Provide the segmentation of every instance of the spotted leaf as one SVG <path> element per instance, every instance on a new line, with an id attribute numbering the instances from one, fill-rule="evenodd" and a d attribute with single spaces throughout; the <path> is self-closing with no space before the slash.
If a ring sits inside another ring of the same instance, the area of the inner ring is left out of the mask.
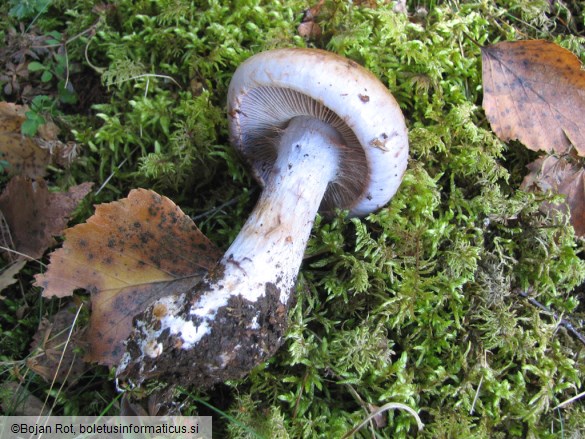
<path id="1" fill-rule="evenodd" d="M 517 139 L 531 150 L 553 151 L 560 154 L 567 153 L 573 145 L 579 155 L 585 155 L 585 75 L 578 58 L 569 51 L 553 43 L 541 40 L 504 42 L 482 48 L 482 61 L 484 96 L 483 107 L 495 133 L 504 141 Z"/>
<path id="2" fill-rule="evenodd" d="M 86 359 L 109 365 L 117 364 L 124 351 L 123 343 L 131 332 L 133 317 L 145 310 L 153 301 L 162 296 L 181 292 L 196 285 L 201 277 L 215 264 L 221 255 L 216 247 L 204 236 L 191 219 L 182 212 L 172 201 L 149 190 L 138 189 L 130 192 L 127 199 L 96 206 L 96 213 L 84 223 L 66 230 L 64 247 L 52 253 L 48 272 L 36 276 L 36 285 L 43 287 L 45 297 L 63 297 L 72 294 L 75 289 L 85 289 L 91 292 L 92 311 L 88 339 L 90 351 Z"/>

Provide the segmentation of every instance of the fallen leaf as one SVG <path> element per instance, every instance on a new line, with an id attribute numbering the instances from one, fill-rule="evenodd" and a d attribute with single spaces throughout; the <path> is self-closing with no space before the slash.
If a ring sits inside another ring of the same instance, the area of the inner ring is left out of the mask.
<path id="1" fill-rule="evenodd" d="M 26 113 L 29 109 L 28 107 L 6 102 L 0 102 L 0 132 L 19 132 Z"/>
<path id="2" fill-rule="evenodd" d="M 320 25 L 312 20 L 307 20 L 309 21 L 304 21 L 298 26 L 297 31 L 300 36 L 309 40 L 318 38 L 321 36 L 322 32 Z"/>
<path id="3" fill-rule="evenodd" d="M 19 279 L 15 278 L 15 277 L 25 265 L 27 261 L 23 259 L 20 259 L 3 268 L 0 274 L 0 293 L 9 286 L 15 283 Z M 0 300 L 2 298 L 0 295 Z"/>
<path id="4" fill-rule="evenodd" d="M 46 173 L 46 168 L 50 161 L 50 154 L 48 150 L 40 148 L 31 138 L 22 135 L 18 133 L 12 133 L 0 132 L 0 159 L 7 162 L 6 172 L 11 176 L 18 175 L 23 175 L 32 178 L 38 178 L 43 177 Z"/>
<path id="5" fill-rule="evenodd" d="M 59 235 L 66 226 L 70 215 L 81 200 L 91 189 L 93 183 L 85 183 L 72 187 L 67 193 L 49 192 L 46 182 L 42 180 L 34 181 L 21 176 L 16 176 L 11 179 L 0 197 L 0 208 L 8 225 L 15 250 L 32 258 L 40 258 L 48 248 L 56 243 L 53 237 Z"/>
<path id="6" fill-rule="evenodd" d="M 305 10 L 304 10 L 300 25 L 298 26 L 297 31 L 300 36 L 307 39 L 315 39 L 320 37 L 322 33 L 321 27 L 315 20 L 320 11 L 324 4 L 324 0 L 319 0 L 319 2 L 313 6 Z"/>
<path id="7" fill-rule="evenodd" d="M 8 162 L 8 166 L 7 171 L 9 175 L 23 175 L 32 178 L 36 178 L 43 177 L 46 173 L 46 168 L 50 161 L 50 152 L 40 147 L 32 138 L 22 135 L 20 131 L 20 127 L 26 118 L 24 114 L 29 109 L 26 107 L 4 102 L 0 102 L 0 159 Z M 49 131 L 50 127 L 45 129 Z"/>
<path id="8" fill-rule="evenodd" d="M 552 156 L 541 157 L 527 166 L 531 172 L 525 178 L 521 185 L 522 189 L 534 192 L 545 192 L 550 191 L 561 194 L 566 195 L 566 205 L 544 203 L 541 207 L 544 212 L 561 211 L 566 213 L 567 205 L 570 212 L 570 220 L 575 230 L 575 233 L 580 236 L 585 236 L 585 169 L 581 167 L 569 162 L 567 158 L 559 158 Z"/>
<path id="9" fill-rule="evenodd" d="M 569 51 L 553 43 L 541 40 L 504 42 L 482 48 L 482 64 L 484 95 L 483 107 L 495 133 L 504 141 L 517 139 L 530 149 L 564 154 L 574 147 L 579 155 L 585 156 L 585 74 L 577 57 Z"/>
<path id="10" fill-rule="evenodd" d="M 146 309 L 148 305 L 161 296 L 183 291 L 196 285 L 202 276 L 214 266 L 221 256 L 220 252 L 200 231 L 191 219 L 187 216 L 169 199 L 146 189 L 137 189 L 130 192 L 128 198 L 115 202 L 96 206 L 96 212 L 87 221 L 65 231 L 65 241 L 63 247 L 52 253 L 48 272 L 36 276 L 36 285 L 44 288 L 43 295 L 62 297 L 69 295 L 78 287 L 91 291 L 92 312 L 88 338 L 90 349 L 87 359 L 108 365 L 116 365 L 124 352 L 123 343 L 130 334 L 133 317 Z"/>
<path id="11" fill-rule="evenodd" d="M 26 366 L 49 382 L 55 381 L 61 383 L 67 381 L 71 384 L 77 381 L 86 369 L 86 364 L 75 350 L 78 345 L 75 340 L 79 337 L 79 331 L 73 331 L 70 337 L 70 331 L 75 322 L 77 306 L 72 304 L 60 310 L 48 319 L 42 319 L 32 341 L 31 348 L 31 354 L 26 361 Z"/>

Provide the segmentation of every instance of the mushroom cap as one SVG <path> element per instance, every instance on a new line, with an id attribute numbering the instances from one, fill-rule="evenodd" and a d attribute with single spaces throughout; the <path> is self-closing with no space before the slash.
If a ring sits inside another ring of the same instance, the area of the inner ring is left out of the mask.
<path id="1" fill-rule="evenodd" d="M 408 138 L 404 118 L 397 102 L 385 86 L 371 73 L 355 62 L 332 53 L 317 49 L 287 48 L 263 52 L 253 56 L 238 67 L 230 83 L 228 94 L 229 129 L 232 144 L 248 161 L 256 178 L 264 185 L 270 173 L 277 154 L 278 140 L 291 119 L 298 116 L 308 116 L 329 122 L 338 131 L 345 142 L 342 148 L 336 179 L 329 184 L 319 210 L 330 213 L 334 208 L 348 209 L 351 216 L 363 216 L 385 205 L 397 191 L 407 165 L 408 155 Z"/>

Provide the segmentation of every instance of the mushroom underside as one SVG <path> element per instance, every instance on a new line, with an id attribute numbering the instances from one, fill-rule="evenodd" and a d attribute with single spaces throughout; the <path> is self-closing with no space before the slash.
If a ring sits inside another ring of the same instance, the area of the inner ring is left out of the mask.
<path id="1" fill-rule="evenodd" d="M 236 143 L 241 153 L 250 163 L 255 176 L 264 187 L 271 173 L 277 157 L 277 146 L 290 121 L 296 117 L 307 116 L 324 122 L 336 130 L 344 141 L 339 146 L 339 168 L 336 178 L 330 182 L 320 207 L 320 212 L 330 214 L 337 208 L 349 210 L 355 201 L 361 198 L 368 184 L 369 172 L 366 155 L 354 132 L 341 117 L 322 103 L 300 92 L 289 88 L 263 86 L 252 89 L 241 97 L 239 109 L 240 137 Z"/>

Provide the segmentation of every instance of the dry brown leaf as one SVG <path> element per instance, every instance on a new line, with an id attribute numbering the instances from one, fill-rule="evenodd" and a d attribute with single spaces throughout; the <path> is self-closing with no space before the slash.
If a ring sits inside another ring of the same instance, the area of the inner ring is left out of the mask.
<path id="1" fill-rule="evenodd" d="M 73 331 L 70 338 L 70 331 L 75 322 L 77 306 L 71 304 L 56 313 L 49 319 L 43 319 L 40 323 L 31 345 L 31 354 L 26 361 L 26 366 L 49 382 L 55 381 L 61 383 L 67 381 L 71 384 L 78 380 L 86 369 L 86 364 L 76 352 L 78 331 Z"/>
<path id="2" fill-rule="evenodd" d="M 307 39 L 315 39 L 321 37 L 322 31 L 320 25 L 312 20 L 307 20 L 309 21 L 304 21 L 297 27 L 297 31 L 300 36 Z"/>
<path id="3" fill-rule="evenodd" d="M 26 112 L 29 111 L 29 107 L 6 102 L 0 102 L 0 132 L 19 132 L 23 121 L 24 121 Z"/>
<path id="4" fill-rule="evenodd" d="M 40 147 L 32 138 L 22 135 L 20 131 L 28 107 L 4 102 L 0 102 L 0 159 L 5 160 L 9 165 L 6 171 L 11 175 L 23 175 L 32 178 L 43 177 L 46 173 L 46 168 L 50 161 L 50 152 Z M 52 129 L 48 127 L 45 130 L 49 132 Z"/>
<path id="5" fill-rule="evenodd" d="M 300 36 L 307 39 L 315 39 L 320 37 L 322 33 L 321 27 L 315 20 L 324 4 L 324 0 L 319 0 L 316 4 L 309 8 L 304 11 L 303 16 L 301 20 L 301 24 L 297 27 L 297 31 Z"/>
<path id="6" fill-rule="evenodd" d="M 24 136 L 19 133 L 0 132 L 0 158 L 8 163 L 6 170 L 9 175 L 22 175 L 31 178 L 38 178 L 43 177 L 46 173 L 46 168 L 50 161 L 50 154 L 48 150 L 40 148 L 31 138 Z"/>
<path id="7" fill-rule="evenodd" d="M 81 200 L 91 189 L 93 183 L 85 183 L 73 187 L 66 193 L 51 193 L 43 180 L 33 181 L 20 175 L 12 178 L 3 192 L 0 196 L 0 208 L 9 227 L 12 240 L 17 251 L 26 255 L 31 258 L 40 258 L 48 248 L 55 243 L 53 237 L 61 234 L 72 212 Z"/>
<path id="8" fill-rule="evenodd" d="M 553 43 L 541 40 L 504 42 L 482 48 L 482 65 L 484 94 L 483 107 L 495 133 L 504 141 L 517 139 L 531 150 L 553 151 L 560 154 L 566 154 L 573 145 L 579 155 L 585 156 L 585 74 L 577 57 L 569 51 Z"/>
<path id="9" fill-rule="evenodd" d="M 15 278 L 15 277 L 25 265 L 27 261 L 22 259 L 20 259 L 3 268 L 0 273 L 0 293 L 9 286 L 15 283 L 19 279 Z M 2 298 L 0 295 L 0 301 Z"/>
<path id="10" fill-rule="evenodd" d="M 91 291 L 92 312 L 88 338 L 90 346 L 88 360 L 110 365 L 117 364 L 124 351 L 123 343 L 130 333 L 134 316 L 145 310 L 150 303 L 159 297 L 192 288 L 207 271 L 216 264 L 222 253 L 202 234 L 191 219 L 187 216 L 169 199 L 147 190 L 139 189 L 130 192 L 128 198 L 115 202 L 96 206 L 96 213 L 84 223 L 66 230 L 64 247 L 53 253 L 47 273 L 36 276 L 36 285 L 43 287 L 45 297 L 71 295 L 74 289 L 81 288 Z"/>
<path id="11" fill-rule="evenodd" d="M 565 158 L 558 158 L 554 156 L 548 156 L 539 158 L 528 166 L 531 172 L 525 178 L 521 186 L 522 189 L 534 192 L 536 191 L 545 192 L 549 191 L 565 195 L 567 205 L 570 211 L 571 222 L 577 235 L 581 236 L 585 236 L 585 169 L 571 163 Z M 541 208 L 546 212 L 557 211 L 561 211 L 566 212 L 566 206 L 554 204 L 544 203 Z"/>

